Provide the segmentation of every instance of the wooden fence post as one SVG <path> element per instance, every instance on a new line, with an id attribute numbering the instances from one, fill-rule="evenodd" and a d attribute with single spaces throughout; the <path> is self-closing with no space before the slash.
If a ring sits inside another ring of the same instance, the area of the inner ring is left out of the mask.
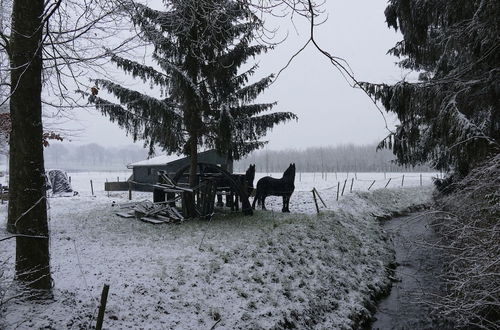
<path id="1" fill-rule="evenodd" d="M 370 189 L 374 184 L 376 180 L 373 180 L 373 181 L 369 187 L 368 188 L 368 192 Z"/>
<path id="2" fill-rule="evenodd" d="M 422 175 L 420 172 L 420 186 L 422 186 Z"/>
<path id="3" fill-rule="evenodd" d="M 102 327 L 104 316 L 107 300 L 109 289 L 109 285 L 105 284 L 102 291 L 100 304 L 99 309 L 96 326 L 96 330 L 102 330 Z"/>
<path id="4" fill-rule="evenodd" d="M 404 183 L 404 175 L 403 173 L 402 178 L 401 187 L 403 187 Z"/>
<path id="5" fill-rule="evenodd" d="M 341 196 L 343 196 L 345 187 L 347 182 L 347 178 L 344 182 L 342 190 Z"/>
<path id="6" fill-rule="evenodd" d="M 350 192 L 352 192 L 353 185 L 354 181 L 354 178 L 352 178 L 350 188 Z"/>
<path id="7" fill-rule="evenodd" d="M 129 200 L 132 200 L 132 183 L 130 182 L 129 181 L 128 186 Z"/>
<path id="8" fill-rule="evenodd" d="M 327 205 L 326 204 L 320 195 L 316 188 L 312 188 L 314 189 L 317 196 L 320 200 L 326 209 Z"/>
<path id="9" fill-rule="evenodd" d="M 311 191 L 313 195 L 313 197 L 315 204 L 317 212 L 318 215 L 320 213 L 319 208 L 317 201 L 315 190 L 315 189 L 314 187 L 312 191 Z"/>
<path id="10" fill-rule="evenodd" d="M 91 192 L 92 196 L 94 196 L 93 184 L 92 180 L 90 180 Z"/>
<path id="11" fill-rule="evenodd" d="M 336 201 L 337 200 L 338 202 L 339 198 L 340 184 L 340 182 L 338 182 L 337 193 Z"/>
<path id="12" fill-rule="evenodd" d="M 389 184 L 392 178 L 389 178 L 389 179 L 384 188 L 386 188 Z"/>

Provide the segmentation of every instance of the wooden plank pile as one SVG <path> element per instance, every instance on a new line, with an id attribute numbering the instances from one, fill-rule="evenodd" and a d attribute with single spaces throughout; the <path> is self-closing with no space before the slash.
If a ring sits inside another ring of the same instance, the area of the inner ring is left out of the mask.
<path id="1" fill-rule="evenodd" d="M 134 202 L 121 204 L 118 206 L 120 210 L 114 213 L 122 217 L 129 218 L 135 218 L 145 222 L 156 224 L 167 223 L 176 223 L 184 221 L 184 217 L 180 213 L 175 207 L 171 206 L 166 202 L 154 203 L 148 200 L 146 200 L 139 202 Z"/>

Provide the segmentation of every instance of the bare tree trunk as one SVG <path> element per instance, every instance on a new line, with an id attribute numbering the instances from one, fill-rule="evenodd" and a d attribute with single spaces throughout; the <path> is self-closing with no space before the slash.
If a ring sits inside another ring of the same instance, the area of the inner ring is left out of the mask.
<path id="1" fill-rule="evenodd" d="M 41 47 L 43 30 L 42 23 L 44 4 L 44 0 L 15 0 L 13 5 L 12 20 L 12 34 L 10 43 L 11 59 L 11 87 L 10 112 L 12 124 L 12 131 L 10 137 L 10 174 L 8 224 L 8 231 L 21 235 L 16 238 L 16 274 L 18 279 L 26 283 L 30 288 L 51 290 L 49 244 L 46 203 L 45 196 L 45 177 L 42 140 L 43 128 L 41 116 L 42 64 L 42 51 Z"/>

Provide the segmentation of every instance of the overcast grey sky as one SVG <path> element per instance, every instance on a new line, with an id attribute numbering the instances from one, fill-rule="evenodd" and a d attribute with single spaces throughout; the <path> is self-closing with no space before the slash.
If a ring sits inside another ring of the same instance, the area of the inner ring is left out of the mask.
<path id="1" fill-rule="evenodd" d="M 279 101 L 273 111 L 291 111 L 298 115 L 299 121 L 281 125 L 268 134 L 269 149 L 303 148 L 313 146 L 323 146 L 349 143 L 362 144 L 377 142 L 387 135 L 383 118 L 368 97 L 360 90 L 351 88 L 330 62 L 311 45 L 300 54 L 258 101 Z M 383 12 L 387 4 L 387 0 L 327 0 L 323 8 L 328 13 L 329 19 L 316 29 L 316 39 L 325 50 L 348 61 L 357 79 L 361 81 L 382 82 L 392 83 L 402 79 L 404 73 L 395 64 L 396 58 L 385 54 L 400 38 L 399 34 L 387 28 Z M 289 34 L 287 40 L 268 53 L 258 58 L 261 67 L 255 78 L 279 71 L 308 38 L 308 21 L 296 16 L 294 22 L 299 34 L 295 30 L 289 18 L 273 19 L 268 20 L 271 26 L 280 27 L 280 35 Z M 107 146 L 118 146 L 130 144 L 132 140 L 122 130 L 95 111 L 80 111 L 79 122 L 75 127 L 83 129 L 77 138 L 73 140 L 73 144 L 96 143 Z M 389 125 L 394 125 L 394 118 L 386 115 Z M 156 7 L 158 0 L 148 1 Z"/>

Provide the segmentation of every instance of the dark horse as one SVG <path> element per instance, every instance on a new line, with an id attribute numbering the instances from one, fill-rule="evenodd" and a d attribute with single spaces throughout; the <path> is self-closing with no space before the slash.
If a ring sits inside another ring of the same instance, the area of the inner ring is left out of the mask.
<path id="1" fill-rule="evenodd" d="M 251 164 L 244 175 L 238 174 L 231 174 L 232 179 L 241 185 L 242 189 L 244 189 L 249 196 L 253 192 L 254 188 L 253 184 L 255 176 L 255 170 L 256 166 Z M 239 209 L 238 202 L 239 204 L 239 197 L 236 193 L 233 197 L 234 192 L 229 188 L 229 183 L 223 177 L 217 181 L 217 185 L 222 190 L 228 191 L 230 194 L 226 196 L 226 205 L 231 207 L 232 211 L 234 208 Z M 222 208 L 223 204 L 222 195 L 217 195 L 217 206 Z"/>
<path id="2" fill-rule="evenodd" d="M 262 209 L 265 209 L 265 198 L 270 195 L 283 197 L 283 205 L 282 212 L 290 212 L 289 208 L 289 204 L 290 198 L 295 188 L 294 184 L 295 176 L 295 165 L 293 162 L 283 174 L 282 179 L 276 179 L 268 176 L 260 179 L 257 183 L 256 193 L 253 201 L 252 208 L 255 208 L 255 204 L 257 201 L 262 205 Z"/>
<path id="3" fill-rule="evenodd" d="M 256 165 L 251 163 L 245 174 L 243 183 L 247 185 L 247 193 L 250 195 L 252 192 L 254 188 L 253 184 L 255 176 Z"/>

